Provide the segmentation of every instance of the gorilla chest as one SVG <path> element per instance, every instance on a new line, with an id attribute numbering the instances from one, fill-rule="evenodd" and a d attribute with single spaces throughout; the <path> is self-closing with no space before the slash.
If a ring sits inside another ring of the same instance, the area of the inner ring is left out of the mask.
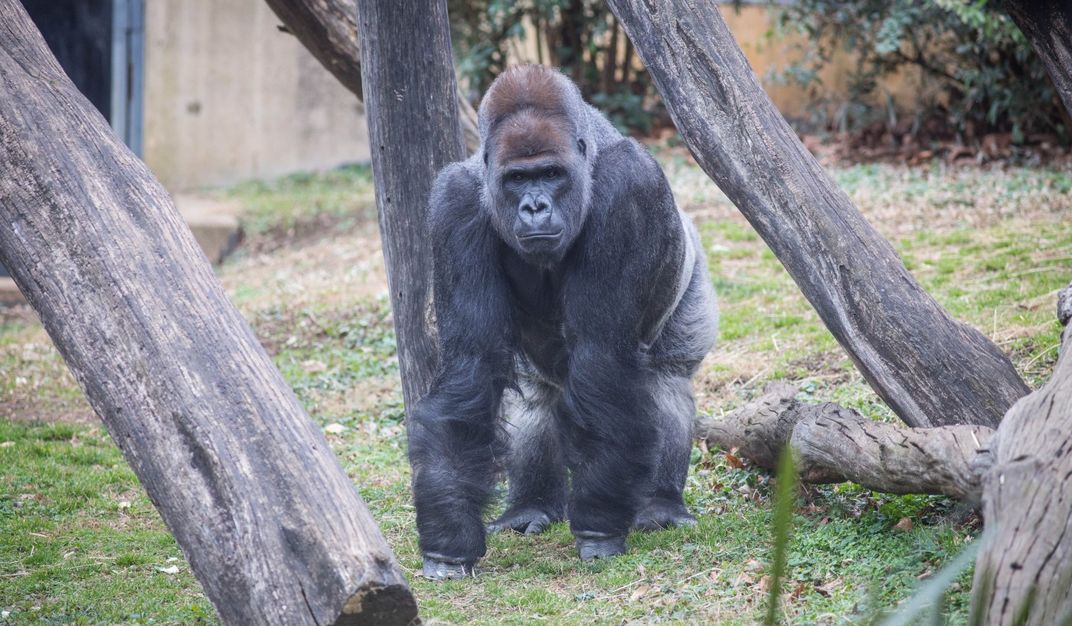
<path id="1" fill-rule="evenodd" d="M 562 381 L 567 373 L 568 355 L 566 340 L 563 329 L 565 303 L 563 299 L 560 277 L 553 271 L 526 266 L 509 268 L 507 274 L 510 282 L 519 347 L 522 354 L 543 376 L 555 381 Z"/>

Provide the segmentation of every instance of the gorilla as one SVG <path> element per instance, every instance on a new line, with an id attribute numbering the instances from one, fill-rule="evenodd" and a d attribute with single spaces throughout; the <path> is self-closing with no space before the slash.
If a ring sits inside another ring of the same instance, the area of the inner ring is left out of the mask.
<path id="1" fill-rule="evenodd" d="M 441 362 L 430 391 L 414 408 L 407 428 L 412 481 L 424 575 L 436 579 L 465 577 L 486 551 L 485 533 L 508 529 L 528 534 L 541 532 L 553 522 L 568 519 L 581 560 L 624 554 L 627 532 L 695 524 L 682 499 L 689 460 L 694 409 L 690 380 L 718 334 L 716 301 L 695 228 L 675 204 L 668 182 L 656 162 L 638 142 L 623 137 L 600 113 L 583 101 L 577 86 L 556 70 L 540 66 L 515 66 L 497 77 L 478 108 L 481 150 L 467 160 L 447 166 L 438 174 L 430 198 L 429 237 L 434 263 L 433 299 Z M 502 469 L 509 483 L 507 512 L 486 527 L 481 518 Z"/>

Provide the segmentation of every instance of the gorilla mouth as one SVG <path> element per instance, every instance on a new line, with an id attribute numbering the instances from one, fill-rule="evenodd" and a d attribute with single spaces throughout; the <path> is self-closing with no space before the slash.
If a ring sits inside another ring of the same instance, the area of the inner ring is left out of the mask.
<path id="1" fill-rule="evenodd" d="M 517 240 L 522 241 L 556 240 L 562 236 L 562 230 L 558 230 L 556 231 L 552 231 L 530 232 L 517 235 Z"/>

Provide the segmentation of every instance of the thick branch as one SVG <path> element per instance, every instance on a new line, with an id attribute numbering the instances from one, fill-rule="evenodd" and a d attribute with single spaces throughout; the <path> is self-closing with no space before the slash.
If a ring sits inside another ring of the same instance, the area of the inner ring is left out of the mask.
<path id="1" fill-rule="evenodd" d="M 17 0 L 0 0 L 0 259 L 10 271 L 182 549 L 194 573 L 225 624 L 325 625 L 330 624 L 406 624 L 416 618 L 416 604 L 388 546 L 319 429 L 313 424 L 223 289 L 168 195 L 143 164 L 117 138 L 103 118 L 69 81 Z"/>
<path id="2" fill-rule="evenodd" d="M 348 89 L 354 93 L 359 99 L 363 99 L 360 47 L 358 36 L 356 0 L 265 0 L 286 27 L 314 56 L 327 69 Z M 479 145 L 476 111 L 459 91 L 456 95 L 457 103 L 461 116 L 462 129 L 467 148 L 473 152 Z M 420 46 L 416 42 L 408 42 Z"/>
<path id="3" fill-rule="evenodd" d="M 815 483 L 852 481 L 874 490 L 891 493 L 918 493 L 943 494 L 962 499 L 977 500 L 980 482 L 975 459 L 994 431 L 988 427 L 968 425 L 913 429 L 873 421 L 850 409 L 831 403 L 809 405 L 793 400 L 797 388 L 785 383 L 775 383 L 760 397 L 719 420 L 702 420 L 696 434 L 726 449 L 737 449 L 739 454 L 764 468 L 775 469 L 782 449 L 788 442 L 792 447 L 802 480 Z"/>
<path id="4" fill-rule="evenodd" d="M 823 320 L 874 389 L 909 426 L 965 424 L 995 426 L 1014 401 L 1029 392 L 1006 356 L 979 332 L 954 320 L 916 282 L 887 243 L 868 223 L 805 148 L 765 94 L 714 3 L 678 0 L 655 3 L 638 0 L 608 0 L 651 74 L 683 138 L 701 166 L 737 206 L 785 266 Z"/>

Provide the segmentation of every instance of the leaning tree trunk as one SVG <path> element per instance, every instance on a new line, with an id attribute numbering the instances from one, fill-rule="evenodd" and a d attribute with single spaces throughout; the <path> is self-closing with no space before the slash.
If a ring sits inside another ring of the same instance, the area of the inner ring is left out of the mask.
<path id="1" fill-rule="evenodd" d="M 430 310 L 430 249 L 424 236 L 428 199 L 436 173 L 445 165 L 466 158 L 454 95 L 457 91 L 451 55 L 450 33 L 445 0 L 432 0 L 426 3 L 399 3 L 394 0 L 360 0 L 359 11 L 362 69 L 378 210 L 393 311 L 406 407 L 411 407 L 427 391 L 437 366 L 437 345 L 427 318 Z"/>
<path id="2" fill-rule="evenodd" d="M 868 223 L 805 148 L 765 94 L 714 3 L 691 0 L 668 0 L 657 5 L 641 0 L 607 0 L 650 72 L 683 138 L 701 166 L 737 206 L 785 266 L 823 320 L 875 390 L 909 426 L 956 424 L 996 425 L 1009 406 L 1029 391 L 1005 355 L 979 332 L 952 319 L 915 281 L 888 244 Z"/>
<path id="3" fill-rule="evenodd" d="M 973 605 L 981 624 L 1050 626 L 1072 620 L 1072 325 L 1063 332 L 1061 356 L 1049 383 L 1014 404 L 995 431 L 985 426 L 955 425 L 931 428 L 902 428 L 869 420 L 854 411 L 832 404 L 807 405 L 794 399 L 796 388 L 780 382 L 769 385 L 765 394 L 721 419 L 700 420 L 697 435 L 772 470 L 784 445 L 791 446 L 802 480 L 813 482 L 853 481 L 871 489 L 895 493 L 938 493 L 977 503 L 981 495 L 987 534 L 976 564 Z M 1058 316 L 1063 325 L 1072 321 L 1072 283 L 1059 297 Z"/>
<path id="4" fill-rule="evenodd" d="M 357 13 L 356 0 L 266 0 L 270 7 L 284 24 L 288 32 L 292 33 L 344 86 L 355 94 L 359 99 L 363 99 L 360 63 L 360 46 L 358 42 Z M 479 145 L 476 111 L 457 89 L 456 93 L 464 137 L 469 150 L 475 151 Z"/>
<path id="5" fill-rule="evenodd" d="M 236 308 L 228 301 L 209 264 L 163 188 L 66 77 L 18 0 L 0 1 L 0 255 L 170 529 L 224 624 L 406 624 L 416 619 L 416 604 L 388 546 L 319 429 L 312 423 Z"/>
<path id="6" fill-rule="evenodd" d="M 1030 42 L 1042 61 L 1068 113 L 1072 117 L 1072 4 L 1066 0 L 1005 0 L 1004 5 L 1015 22 Z"/>

